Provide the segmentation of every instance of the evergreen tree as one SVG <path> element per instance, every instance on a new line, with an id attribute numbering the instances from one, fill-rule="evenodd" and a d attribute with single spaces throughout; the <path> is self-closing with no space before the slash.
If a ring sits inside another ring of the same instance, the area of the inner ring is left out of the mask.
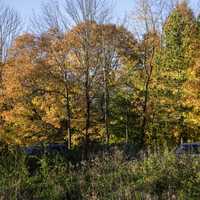
<path id="1" fill-rule="evenodd" d="M 196 28 L 195 18 L 191 10 L 188 6 L 186 2 L 182 2 L 176 6 L 167 19 L 164 28 L 163 46 L 160 55 L 157 60 L 158 67 L 158 71 L 159 75 L 157 80 L 158 82 L 158 98 L 159 96 L 158 104 L 160 122 L 159 127 L 162 131 L 162 133 L 166 136 L 165 139 L 174 138 L 176 142 L 180 142 L 183 139 L 185 142 L 189 137 L 185 117 L 185 115 L 189 110 L 188 106 L 185 105 L 184 100 L 184 86 L 188 78 L 187 73 L 189 69 L 193 66 L 194 62 L 194 50 L 196 34 L 197 29 Z"/>

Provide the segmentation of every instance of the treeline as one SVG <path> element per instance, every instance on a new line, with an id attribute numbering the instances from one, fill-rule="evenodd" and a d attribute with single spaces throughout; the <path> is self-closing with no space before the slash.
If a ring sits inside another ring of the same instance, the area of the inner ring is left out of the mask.
<path id="1" fill-rule="evenodd" d="M 88 147 L 90 140 L 108 144 L 119 142 L 129 142 L 144 147 L 150 146 L 158 148 L 164 145 L 172 146 L 183 141 L 196 141 L 200 139 L 199 129 L 200 123 L 200 18 L 196 17 L 186 1 L 181 1 L 173 5 L 164 0 L 158 1 L 143 0 L 138 2 L 137 7 L 127 22 L 139 23 L 138 32 L 128 30 L 125 25 L 112 23 L 110 19 L 110 11 L 103 0 L 65 0 L 63 5 L 54 2 L 50 2 L 43 6 L 41 16 L 32 18 L 32 32 L 16 35 L 20 25 L 18 15 L 11 8 L 1 7 L 5 10 L 9 10 L 4 20 L 0 21 L 0 28 L 4 27 L 5 31 L 0 31 L 8 37 L 6 41 L 1 43 L 1 99 L 0 103 L 1 117 L 1 140 L 7 143 L 26 144 L 42 141 L 56 141 L 67 140 L 68 148 L 81 143 Z M 2 42 L 5 37 L 0 35 Z"/>

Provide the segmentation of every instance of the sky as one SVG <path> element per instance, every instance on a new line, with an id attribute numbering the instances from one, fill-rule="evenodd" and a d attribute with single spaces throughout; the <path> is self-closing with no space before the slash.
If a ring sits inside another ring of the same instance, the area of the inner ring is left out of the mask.
<path id="1" fill-rule="evenodd" d="M 36 13 L 40 11 L 40 9 L 42 2 L 46 2 L 46 0 L 4 0 L 4 2 L 17 10 L 24 19 L 24 21 L 28 23 L 29 18 L 31 17 L 33 12 L 32 13 L 33 9 Z M 118 17 L 120 17 L 124 16 L 125 13 L 128 14 L 130 13 L 134 6 L 134 0 L 115 0 L 113 1 L 117 4 L 116 5 L 113 10 L 114 10 L 114 15 Z M 193 8 L 195 11 L 200 10 L 200 0 L 190 0 L 190 3 Z"/>
<path id="2" fill-rule="evenodd" d="M 8 5 L 9 5 L 17 10 L 26 21 L 28 21 L 28 18 L 30 18 L 33 10 L 37 12 L 37 11 L 39 12 L 41 5 L 44 2 L 46 2 L 46 0 L 4 0 L 4 2 Z M 114 0 L 115 3 L 116 1 L 116 5 L 114 8 L 114 13 L 120 16 L 121 16 L 125 13 L 131 12 L 130 11 L 133 6 L 133 0 Z"/>

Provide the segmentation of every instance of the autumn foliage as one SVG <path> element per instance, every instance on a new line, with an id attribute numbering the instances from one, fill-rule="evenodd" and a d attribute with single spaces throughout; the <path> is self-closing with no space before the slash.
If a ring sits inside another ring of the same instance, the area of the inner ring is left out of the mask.
<path id="1" fill-rule="evenodd" d="M 199 105 L 200 73 L 199 47 L 200 43 L 200 27 L 199 22 L 187 4 L 183 2 L 176 5 L 169 13 L 162 25 L 162 30 L 152 26 L 144 34 L 140 33 L 138 40 L 134 33 L 128 30 L 125 26 L 99 21 L 89 15 L 74 24 L 68 29 L 52 26 L 40 33 L 24 33 L 16 37 L 8 49 L 8 57 L 2 65 L 2 89 L 0 102 L 1 114 L 1 130 L 0 135 L 7 143 L 28 144 L 43 141 L 53 142 L 67 140 L 69 149 L 75 145 L 83 144 L 88 145 L 92 141 L 103 143 L 129 142 L 137 144 L 143 147 L 151 146 L 162 147 L 164 143 L 172 146 L 183 141 L 196 141 L 200 139 L 199 131 L 200 123 Z"/>

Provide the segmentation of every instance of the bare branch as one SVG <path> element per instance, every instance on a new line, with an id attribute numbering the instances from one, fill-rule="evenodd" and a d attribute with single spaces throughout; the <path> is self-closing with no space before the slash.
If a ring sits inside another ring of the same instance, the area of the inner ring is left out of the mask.
<path id="1" fill-rule="evenodd" d="M 42 4 L 41 9 L 41 15 L 36 14 L 34 11 L 33 16 L 31 19 L 31 25 L 32 23 L 31 31 L 37 34 L 40 34 L 50 29 L 56 29 L 60 31 L 64 31 L 68 30 L 69 27 L 68 26 L 67 20 L 66 20 L 60 5 L 58 1 L 54 0 L 50 0 L 47 2 Z"/>
<path id="2" fill-rule="evenodd" d="M 8 50 L 11 45 L 13 41 L 19 33 L 21 25 L 21 20 L 17 12 L 13 9 L 7 6 L 5 6 L 1 1 L 0 3 L 0 60 L 2 63 L 6 61 L 8 54 Z"/>
<path id="3" fill-rule="evenodd" d="M 91 21 L 95 21 L 96 23 L 100 23 L 100 24 L 108 22 L 111 19 L 109 18 L 110 8 L 107 0 L 74 0 L 76 1 L 69 0 L 65 0 L 65 11 L 68 16 L 71 20 L 72 24 L 78 24 L 82 22 Z"/>

